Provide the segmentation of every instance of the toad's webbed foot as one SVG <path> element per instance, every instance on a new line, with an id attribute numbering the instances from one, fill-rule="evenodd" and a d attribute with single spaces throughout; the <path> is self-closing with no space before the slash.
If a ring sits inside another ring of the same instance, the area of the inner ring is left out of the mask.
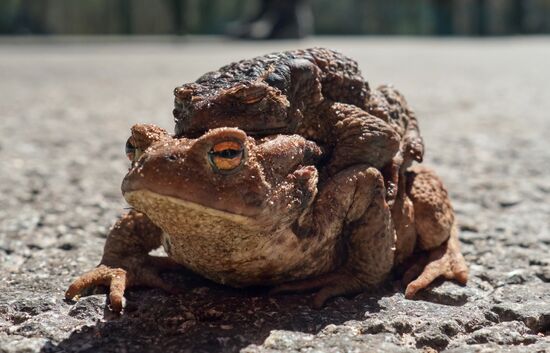
<path id="1" fill-rule="evenodd" d="M 121 260 L 115 265 L 111 265 L 101 264 L 94 269 L 82 275 L 71 284 L 65 294 L 66 298 L 70 300 L 76 297 L 86 289 L 97 286 L 105 286 L 109 287 L 109 296 L 111 309 L 116 312 L 120 312 L 124 305 L 124 293 L 127 288 L 135 286 L 156 287 L 175 294 L 179 292 L 177 288 L 170 284 L 160 277 L 160 271 L 170 269 L 174 269 L 181 266 L 166 257 L 159 257 L 147 255 L 147 257 L 141 258 L 130 258 Z"/>
<path id="2" fill-rule="evenodd" d="M 405 273 L 403 277 L 404 284 L 407 285 L 405 293 L 405 298 L 412 299 L 417 292 L 427 287 L 436 279 L 441 276 L 450 280 L 455 280 L 464 286 L 468 278 L 468 269 L 464 258 L 460 251 L 457 232 L 453 231 L 450 238 L 438 247 L 430 251 L 427 261 L 417 263 L 409 268 Z"/>

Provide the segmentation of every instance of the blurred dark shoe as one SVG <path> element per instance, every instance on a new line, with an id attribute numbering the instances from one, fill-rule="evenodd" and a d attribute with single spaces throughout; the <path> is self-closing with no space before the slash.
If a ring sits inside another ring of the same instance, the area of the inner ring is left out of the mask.
<path id="1" fill-rule="evenodd" d="M 247 21 L 229 24 L 226 29 L 226 34 L 235 38 L 263 40 L 264 39 L 291 39 L 302 38 L 312 33 L 313 27 L 313 14 L 308 0 L 298 0 L 294 1 L 290 0 L 263 0 L 261 8 L 257 15 Z"/>

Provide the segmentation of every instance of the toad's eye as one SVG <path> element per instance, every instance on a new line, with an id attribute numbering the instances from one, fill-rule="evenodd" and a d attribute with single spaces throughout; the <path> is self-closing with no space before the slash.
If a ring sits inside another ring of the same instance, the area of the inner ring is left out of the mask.
<path id="1" fill-rule="evenodd" d="M 130 139 L 128 139 L 125 146 L 125 152 L 129 160 L 133 162 L 136 161 L 141 156 L 142 152 L 141 150 L 137 148 L 131 143 Z"/>
<path id="2" fill-rule="evenodd" d="M 244 159 L 244 148 L 241 143 L 234 141 L 225 141 L 214 145 L 208 153 L 208 160 L 215 171 L 224 174 L 229 174 L 237 170 L 241 166 Z"/>

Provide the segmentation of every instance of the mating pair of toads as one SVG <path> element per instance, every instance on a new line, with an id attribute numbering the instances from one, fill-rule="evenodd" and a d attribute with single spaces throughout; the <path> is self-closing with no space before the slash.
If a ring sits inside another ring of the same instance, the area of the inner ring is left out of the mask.
<path id="1" fill-rule="evenodd" d="M 175 90 L 175 136 L 153 125 L 135 125 L 126 147 L 132 165 L 122 184 L 123 195 L 133 209 L 119 220 L 109 233 L 100 266 L 76 279 L 65 295 L 72 299 L 88 286 L 109 286 L 111 309 L 122 311 L 125 288 L 133 286 L 153 286 L 172 292 L 177 290 L 158 275 L 160 271 L 183 266 L 217 282 L 234 286 L 263 285 L 274 286 L 273 292 L 317 290 L 313 304 L 320 307 L 330 297 L 352 293 L 381 284 L 396 266 L 408 265 L 403 277 L 408 298 L 440 276 L 466 283 L 468 270 L 460 250 L 453 210 L 446 191 L 438 177 L 428 169 L 410 164 L 422 161 L 424 148 L 415 116 L 399 93 L 388 85 L 371 90 L 362 77 L 355 61 L 329 49 L 315 48 L 272 54 L 227 65 Z M 148 252 L 162 245 L 169 257 L 152 257 Z"/>

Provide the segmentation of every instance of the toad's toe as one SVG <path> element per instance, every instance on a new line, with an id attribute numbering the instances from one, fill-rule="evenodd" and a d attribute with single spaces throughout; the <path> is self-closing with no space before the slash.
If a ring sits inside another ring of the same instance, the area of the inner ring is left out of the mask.
<path id="1" fill-rule="evenodd" d="M 126 271 L 120 268 L 111 268 L 105 265 L 101 265 L 96 268 L 84 274 L 75 280 L 69 287 L 65 294 L 66 299 L 72 300 L 83 291 L 88 288 L 99 286 L 107 286 L 110 288 L 109 297 L 113 311 L 120 312 L 122 309 L 124 302 L 124 292 L 127 286 L 127 280 Z"/>
<path id="2" fill-rule="evenodd" d="M 468 269 L 464 258 L 456 246 L 448 243 L 456 240 L 452 238 L 431 252 L 428 263 L 424 268 L 418 277 L 407 285 L 405 293 L 406 298 L 411 299 L 419 291 L 427 287 L 437 278 L 441 276 L 450 280 L 455 280 L 461 284 L 466 284 L 468 277 Z"/>

